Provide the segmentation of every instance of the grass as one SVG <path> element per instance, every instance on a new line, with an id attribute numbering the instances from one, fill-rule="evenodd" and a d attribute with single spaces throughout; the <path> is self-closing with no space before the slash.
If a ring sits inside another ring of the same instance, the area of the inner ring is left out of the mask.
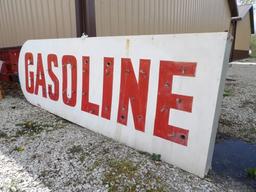
<path id="1" fill-rule="evenodd" d="M 256 58 L 256 35 L 252 35 L 251 38 L 251 48 L 252 54 L 251 52 L 251 57 Z"/>
<path id="2" fill-rule="evenodd" d="M 153 153 L 151 156 L 151 160 L 156 161 L 161 161 L 161 156 L 162 155 Z"/>
<path id="3" fill-rule="evenodd" d="M 18 146 L 20 147 L 16 146 L 14 149 L 14 151 L 21 152 L 23 152 L 25 150 L 24 147 Z"/>
<path id="4" fill-rule="evenodd" d="M 223 95 L 224 97 L 228 97 L 232 95 L 231 91 L 229 90 L 224 90 L 224 94 Z"/>
<path id="5" fill-rule="evenodd" d="M 129 192 L 138 191 L 137 186 L 143 187 L 148 189 L 145 191 L 152 192 L 150 191 L 158 192 L 162 192 L 167 191 L 165 188 L 165 184 L 163 183 L 161 178 L 155 175 L 154 174 L 153 172 L 149 171 L 145 173 L 143 173 L 143 177 L 140 173 L 140 167 L 139 165 L 135 165 L 132 161 L 123 159 L 124 160 L 118 160 L 112 159 L 107 162 L 109 169 L 105 173 L 103 179 L 103 184 L 109 186 L 108 189 L 109 192 L 118 191 L 122 191 Z M 153 186 L 152 184 L 156 182 L 158 186 Z"/>
<path id="6" fill-rule="evenodd" d="M 1 131 L 0 132 L 0 139 L 3 138 L 7 138 L 8 136 L 5 132 Z"/>
<path id="7" fill-rule="evenodd" d="M 108 184 L 109 186 L 108 192 L 109 191 L 118 191 L 118 187 L 119 183 L 116 181 L 120 180 L 121 175 L 122 176 L 129 179 L 129 180 L 133 177 L 137 170 L 137 168 L 131 161 L 125 160 L 112 160 L 108 162 L 108 166 L 110 167 L 110 171 L 106 173 L 105 173 L 103 181 L 104 184 Z M 131 185 L 128 190 L 128 185 L 125 191 L 135 191 L 136 185 Z"/>
<path id="8" fill-rule="evenodd" d="M 37 135 L 44 131 L 49 132 L 50 130 L 48 129 L 52 127 L 52 125 L 39 122 L 32 121 L 28 120 L 14 125 L 18 126 L 22 128 L 16 132 L 15 137 L 18 137 L 26 135 L 28 136 L 32 136 Z"/>
<path id="9" fill-rule="evenodd" d="M 16 124 L 16 126 L 20 126 L 22 129 L 17 131 L 16 133 L 16 137 L 23 136 L 23 135 L 27 135 L 32 136 L 36 134 L 40 134 L 44 129 L 45 125 L 40 124 L 36 122 L 30 121 L 26 121 L 21 123 Z"/>
<path id="10" fill-rule="evenodd" d="M 87 171 L 91 172 L 95 169 L 100 167 L 101 164 L 103 164 L 103 160 L 95 160 L 95 161 L 92 166 L 88 167 Z M 81 158 L 81 157 L 80 156 L 80 158 Z M 81 161 L 81 160 L 80 159 L 80 161 Z"/>
<path id="11" fill-rule="evenodd" d="M 81 145 L 73 145 L 72 147 L 68 149 L 68 153 L 72 154 L 73 155 L 72 158 L 75 157 L 77 157 L 81 163 L 83 163 L 87 157 L 87 154 L 84 150 Z"/>
<path id="12" fill-rule="evenodd" d="M 83 153 L 84 151 L 82 147 L 80 146 L 82 145 L 76 145 L 72 146 L 72 147 L 68 149 L 68 152 L 74 155 L 77 154 Z"/>

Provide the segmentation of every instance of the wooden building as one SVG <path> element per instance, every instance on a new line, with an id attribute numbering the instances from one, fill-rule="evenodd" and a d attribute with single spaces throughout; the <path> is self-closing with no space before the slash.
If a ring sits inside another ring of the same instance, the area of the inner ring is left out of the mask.
<path id="1" fill-rule="evenodd" d="M 130 35 L 147 34 L 188 33 L 209 32 L 220 32 L 229 31 L 235 35 L 231 21 L 231 17 L 238 17 L 238 12 L 236 0 L 0 0 L 0 48 L 4 48 L 21 46 L 28 39 L 56 38 L 75 37 L 80 36 L 84 33 L 90 36 Z"/>
<path id="2" fill-rule="evenodd" d="M 75 0 L 0 0 L 0 48 L 21 46 L 26 40 L 31 39 L 55 38 L 72 37 L 77 37 L 76 22 L 76 13 Z"/>
<path id="3" fill-rule="evenodd" d="M 97 36 L 118 35 L 152 34 L 175 33 L 213 32 L 228 31 L 230 26 L 231 15 L 232 16 L 237 14 L 236 10 L 232 12 L 229 2 L 226 0 L 154 0 L 95 0 L 95 8 L 96 34 Z"/>
<path id="4" fill-rule="evenodd" d="M 232 19 L 232 20 L 235 25 L 235 31 L 236 29 L 235 36 L 235 42 L 233 56 L 233 60 L 247 58 L 249 55 L 251 40 L 251 34 L 254 34 L 254 19 L 253 6 L 251 5 L 243 5 L 238 7 L 239 12 L 239 16 Z"/>

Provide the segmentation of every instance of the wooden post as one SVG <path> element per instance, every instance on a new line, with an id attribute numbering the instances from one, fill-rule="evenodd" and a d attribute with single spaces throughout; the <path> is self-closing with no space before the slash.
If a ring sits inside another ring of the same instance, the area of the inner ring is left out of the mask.
<path id="1" fill-rule="evenodd" d="M 4 91 L 2 85 L 0 85 L 0 99 L 1 101 L 4 97 Z"/>

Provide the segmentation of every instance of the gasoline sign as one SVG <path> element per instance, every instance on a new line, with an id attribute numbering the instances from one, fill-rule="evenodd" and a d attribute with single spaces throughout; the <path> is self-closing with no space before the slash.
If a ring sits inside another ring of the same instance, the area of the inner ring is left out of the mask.
<path id="1" fill-rule="evenodd" d="M 194 34 L 139 36 L 107 37 L 65 39 L 33 40 L 28 41 L 23 45 L 19 59 L 19 77 L 23 93 L 29 102 L 70 121 L 114 139 L 134 148 L 151 153 L 160 154 L 163 160 L 202 177 L 206 174 L 210 168 L 219 115 L 230 45 L 227 33 L 211 33 L 207 34 Z"/>

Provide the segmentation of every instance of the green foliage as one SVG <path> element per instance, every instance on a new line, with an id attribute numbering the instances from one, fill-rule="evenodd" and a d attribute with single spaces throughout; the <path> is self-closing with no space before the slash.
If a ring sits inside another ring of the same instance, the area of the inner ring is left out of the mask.
<path id="1" fill-rule="evenodd" d="M 20 126 L 22 129 L 17 131 L 16 133 L 16 137 L 22 136 L 24 135 L 28 135 L 30 136 L 41 133 L 44 129 L 42 128 L 46 125 L 42 125 L 39 123 L 31 121 L 27 121 L 20 123 L 16 124 L 16 126 Z"/>
<path id="2" fill-rule="evenodd" d="M 14 151 L 21 152 L 23 152 L 25 149 L 22 147 L 18 147 L 17 145 L 14 149 Z"/>
<path id="3" fill-rule="evenodd" d="M 77 154 L 83 153 L 84 151 L 82 147 L 80 146 L 82 145 L 76 145 L 72 146 L 72 147 L 68 149 L 68 152 L 74 155 Z"/>
<path id="4" fill-rule="evenodd" d="M 87 157 L 88 156 L 87 151 L 86 153 L 81 145 L 76 145 L 72 146 L 72 147 L 68 149 L 68 153 L 72 155 L 69 157 L 74 158 L 80 159 L 78 160 L 82 163 L 83 163 Z"/>
<path id="5" fill-rule="evenodd" d="M 256 58 L 256 35 L 252 35 L 251 38 L 251 48 L 252 54 L 251 52 L 251 57 Z"/>
<path id="6" fill-rule="evenodd" d="M 248 177 L 255 179 L 256 179 L 256 168 L 249 168 L 248 170 L 247 168 L 247 173 Z"/>
<path id="7" fill-rule="evenodd" d="M 161 156 L 162 155 L 153 153 L 151 156 L 151 159 L 154 161 L 161 161 Z"/>
<path id="8" fill-rule="evenodd" d="M 255 4 L 256 2 L 256 0 L 240 0 L 238 1 L 242 4 Z"/>
<path id="9" fill-rule="evenodd" d="M 109 185 L 109 187 L 108 191 L 110 192 L 114 191 L 118 191 L 119 181 L 121 178 L 122 177 L 126 178 L 130 180 L 133 178 L 137 170 L 137 168 L 131 161 L 123 160 L 112 160 L 108 162 L 109 168 L 110 166 L 110 171 L 106 172 L 103 179 L 103 183 Z M 125 189 L 125 191 L 135 191 L 136 187 L 136 185 L 132 185 Z"/>
<path id="10" fill-rule="evenodd" d="M 53 123 L 35 122 L 37 121 L 34 121 L 28 120 L 23 122 L 15 124 L 15 126 L 18 126 L 22 128 L 18 130 L 17 131 L 14 137 L 27 136 L 33 136 L 38 135 L 43 132 L 47 132 L 53 131 L 57 129 L 60 129 L 64 127 L 64 124 L 60 123 L 56 123 L 60 121 L 57 121 Z"/>
<path id="11" fill-rule="evenodd" d="M 230 90 L 224 90 L 224 92 L 223 96 L 226 97 L 231 96 L 232 95 Z"/>
<path id="12" fill-rule="evenodd" d="M 162 178 L 154 174 L 155 173 L 151 171 L 147 171 L 140 174 L 140 170 L 143 166 L 143 170 L 145 167 L 142 165 L 135 165 L 132 161 L 128 160 L 117 160 L 113 159 L 108 161 L 108 170 L 104 173 L 103 184 L 108 186 L 108 190 L 109 192 L 120 191 L 128 192 L 141 191 L 141 188 L 144 188 L 144 191 L 151 192 L 162 192 L 169 191 L 171 190 L 167 190 Z M 158 186 L 154 186 L 154 183 L 157 183 Z M 139 188 L 136 187 L 139 186 Z"/>

